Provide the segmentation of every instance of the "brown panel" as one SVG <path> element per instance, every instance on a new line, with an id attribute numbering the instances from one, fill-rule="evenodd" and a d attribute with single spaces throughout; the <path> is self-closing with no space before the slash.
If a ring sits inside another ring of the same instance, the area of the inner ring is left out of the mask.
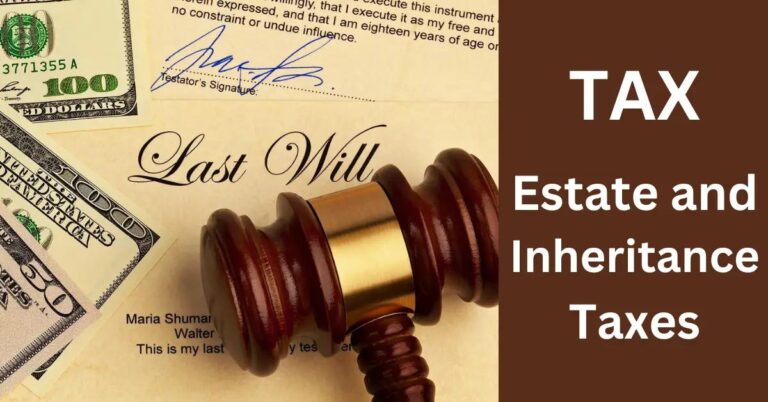
<path id="1" fill-rule="evenodd" d="M 767 80 L 765 4 L 760 2 L 643 1 L 634 2 L 500 2 L 503 10 L 501 78 L 501 180 L 502 197 L 501 366 L 502 401 L 537 401 L 762 400 L 766 396 L 765 363 L 768 359 L 765 288 L 766 272 L 672 276 L 632 274 L 512 274 L 512 240 L 519 239 L 528 245 L 551 246 L 558 236 L 577 248 L 622 246 L 628 237 L 676 247 L 754 247 L 765 255 L 766 216 L 760 201 L 766 199 L 763 175 L 766 163 L 765 114 Z M 571 176 L 585 182 L 609 182 L 618 176 L 633 184 L 652 182 L 660 191 L 660 206 L 650 213 L 513 212 L 514 175 L 540 175 L 541 182 L 563 182 Z M 596 338 L 596 326 L 590 327 L 590 340 L 578 340 L 578 314 L 569 311 L 570 303 L 596 303 L 600 311 L 698 313 L 701 335 L 695 340 L 604 341 Z M 668 121 L 644 121 L 639 111 L 625 112 L 621 121 L 608 121 L 625 70 L 640 70 L 657 115 L 669 96 L 656 70 L 669 70 L 679 83 L 689 69 L 701 71 L 688 95 L 702 120 L 688 121 L 678 106 Z M 758 174 L 758 212 L 679 213 L 671 210 L 669 191 L 677 182 L 734 184 L 745 181 L 748 173 Z M 582 120 L 582 83 L 569 80 L 569 70 L 609 70 L 609 79 L 596 84 L 596 120 Z"/>

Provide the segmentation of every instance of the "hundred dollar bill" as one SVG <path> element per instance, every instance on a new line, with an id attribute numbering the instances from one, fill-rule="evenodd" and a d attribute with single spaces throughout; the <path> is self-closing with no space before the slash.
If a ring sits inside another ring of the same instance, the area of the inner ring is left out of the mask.
<path id="1" fill-rule="evenodd" d="M 156 223 L 86 168 L 35 131 L 38 127 L 34 126 L 7 105 L 0 104 L 0 199 L 18 219 L 24 222 L 41 244 L 96 306 L 106 319 L 127 296 L 170 245 L 169 237 Z M 54 380 L 61 374 L 77 352 L 83 348 L 100 325 L 99 320 L 73 342 L 60 354 L 41 365 L 24 383 L 38 395 L 46 392 Z"/>
<path id="2" fill-rule="evenodd" d="M 138 36 L 136 7 L 135 0 L 18 0 L 14 1 L 0 1 L 0 99 L 11 105 L 30 121 L 41 124 L 47 132 L 143 125 L 148 90 L 137 84 L 141 71 L 138 62 L 142 57 L 140 50 L 143 41 Z"/>
<path id="3" fill-rule="evenodd" d="M 66 274 L 35 240 L 32 236 L 36 233 L 31 226 L 25 227 L 5 208 L 0 207 L 0 396 L 7 392 L 43 363 L 54 355 L 99 314 L 97 309 L 73 283 Z"/>

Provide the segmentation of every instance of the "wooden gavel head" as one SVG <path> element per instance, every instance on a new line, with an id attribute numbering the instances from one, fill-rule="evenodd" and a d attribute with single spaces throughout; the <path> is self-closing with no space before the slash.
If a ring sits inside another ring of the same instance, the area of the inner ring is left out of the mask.
<path id="1" fill-rule="evenodd" d="M 224 209 L 214 213 L 202 231 L 201 262 L 203 284 L 211 315 L 229 353 L 240 365 L 258 375 L 268 375 L 276 369 L 280 359 L 286 356 L 290 342 L 302 335 L 314 339 L 323 355 L 334 354 L 350 332 L 360 368 L 366 375 L 366 386 L 376 401 L 433 401 L 435 385 L 427 378 L 428 368 L 421 354 L 421 346 L 413 334 L 412 316 L 419 323 L 434 324 L 440 319 L 443 293 L 458 294 L 463 300 L 485 306 L 498 304 L 498 249 L 499 245 L 498 190 L 488 171 L 477 158 L 461 150 L 453 149 L 442 152 L 426 171 L 424 183 L 412 188 L 398 169 L 390 164 L 376 172 L 371 183 L 307 201 L 292 193 L 278 195 L 276 221 L 267 227 L 256 227 L 249 218 Z"/>

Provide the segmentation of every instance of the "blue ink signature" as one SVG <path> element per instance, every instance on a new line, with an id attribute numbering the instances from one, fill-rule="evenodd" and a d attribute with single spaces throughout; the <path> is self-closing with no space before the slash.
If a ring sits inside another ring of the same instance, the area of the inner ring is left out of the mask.
<path id="1" fill-rule="evenodd" d="M 308 57 L 326 46 L 333 39 L 329 37 L 321 37 L 311 40 L 294 51 L 274 67 L 261 67 L 251 66 L 251 61 L 247 60 L 241 62 L 237 62 L 234 55 L 228 55 L 221 57 L 216 56 L 214 47 L 225 32 L 227 25 L 221 25 L 205 33 L 186 45 L 175 51 L 165 59 L 166 64 L 171 62 L 154 82 L 151 87 L 151 91 L 155 91 L 171 83 L 173 79 L 181 76 L 192 68 L 207 69 L 215 69 L 222 74 L 235 71 L 238 75 L 238 90 L 242 96 L 252 91 L 269 79 L 274 83 L 299 79 L 303 78 L 315 81 L 314 86 L 320 86 L 325 82 L 319 74 L 325 69 L 320 66 L 295 66 L 296 63 Z M 255 83 L 248 89 L 242 88 L 243 81 L 251 81 Z"/>

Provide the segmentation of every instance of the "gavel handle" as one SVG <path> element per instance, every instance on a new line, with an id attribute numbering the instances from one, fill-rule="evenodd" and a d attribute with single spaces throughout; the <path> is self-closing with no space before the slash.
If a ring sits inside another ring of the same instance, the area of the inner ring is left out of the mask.
<path id="1" fill-rule="evenodd" d="M 365 375 L 365 383 L 368 392 L 374 396 L 372 402 L 433 402 L 435 395 L 435 384 L 427 378 L 429 371 L 427 363 L 421 356 L 422 349 L 419 340 L 413 336 L 415 326 L 407 313 L 397 313 L 372 320 L 356 328 L 351 335 L 351 341 L 354 349 L 358 354 L 358 366 Z"/>

